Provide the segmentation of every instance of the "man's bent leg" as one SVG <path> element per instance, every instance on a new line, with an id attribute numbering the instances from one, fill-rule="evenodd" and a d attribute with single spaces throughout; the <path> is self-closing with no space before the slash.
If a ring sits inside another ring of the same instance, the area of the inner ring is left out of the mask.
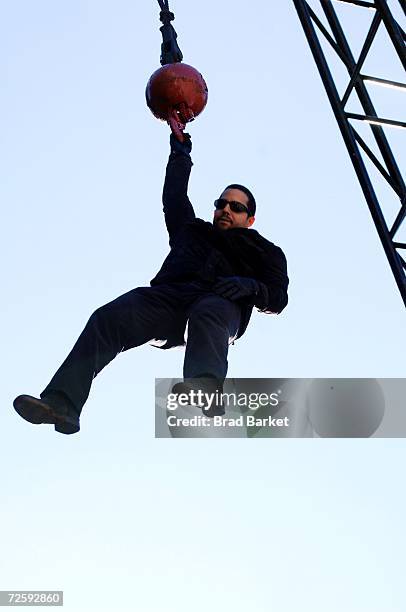
<path id="1" fill-rule="evenodd" d="M 56 401 L 58 396 L 67 400 L 79 414 L 88 397 L 93 379 L 118 353 L 143 344 L 154 338 L 163 337 L 179 315 L 179 309 L 175 303 L 173 294 L 160 287 L 141 287 L 133 290 L 97 309 L 91 316 L 70 353 L 41 394 L 41 398 L 52 398 Z"/>
<path id="2" fill-rule="evenodd" d="M 227 358 L 230 340 L 236 336 L 240 322 L 240 307 L 236 304 L 215 294 L 208 294 L 195 301 L 189 309 L 188 334 L 184 366 L 184 382 L 174 386 L 173 392 L 203 391 L 205 400 L 202 398 L 202 409 L 205 416 L 212 417 L 225 414 L 221 397 L 217 392 L 222 393 L 228 365 Z M 207 400 L 211 395 L 211 401 Z"/>
<path id="3" fill-rule="evenodd" d="M 210 293 L 193 303 L 188 312 L 188 334 L 184 364 L 184 378 L 192 378 L 209 376 L 221 381 L 225 379 L 228 367 L 227 359 L 230 340 L 236 336 L 239 327 L 241 312 L 240 308 L 236 303 L 215 294 Z"/>

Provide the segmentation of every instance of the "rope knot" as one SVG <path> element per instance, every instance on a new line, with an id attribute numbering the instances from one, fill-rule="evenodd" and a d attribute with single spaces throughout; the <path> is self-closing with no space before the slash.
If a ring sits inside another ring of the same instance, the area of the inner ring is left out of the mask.
<path id="1" fill-rule="evenodd" d="M 174 13 L 168 10 L 166 10 L 160 12 L 160 21 L 165 25 L 169 24 L 169 23 L 175 19 Z"/>

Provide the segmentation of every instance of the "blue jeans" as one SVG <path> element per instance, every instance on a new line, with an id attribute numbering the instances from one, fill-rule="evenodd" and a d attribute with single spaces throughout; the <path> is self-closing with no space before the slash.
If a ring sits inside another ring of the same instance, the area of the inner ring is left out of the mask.
<path id="1" fill-rule="evenodd" d="M 136 288 L 97 309 L 91 316 L 73 348 L 40 396 L 58 394 L 69 400 L 79 415 L 88 397 L 93 379 L 120 352 L 142 345 L 154 339 L 165 339 L 173 335 L 173 329 L 182 330 L 188 325 L 183 374 L 184 378 L 213 377 L 222 382 L 226 376 L 228 365 L 227 357 L 230 340 L 237 335 L 240 322 L 240 309 L 239 305 L 214 293 L 197 282 L 190 282 Z"/>

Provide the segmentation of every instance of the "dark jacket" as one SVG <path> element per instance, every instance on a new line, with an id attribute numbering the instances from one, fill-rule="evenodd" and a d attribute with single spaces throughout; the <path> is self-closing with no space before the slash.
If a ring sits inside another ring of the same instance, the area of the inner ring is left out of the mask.
<path id="1" fill-rule="evenodd" d="M 178 153 L 171 153 L 168 161 L 163 192 L 163 207 L 171 250 L 158 273 L 151 282 L 151 286 L 175 282 L 199 281 L 209 290 L 219 277 L 236 276 L 244 276 L 256 279 L 259 284 L 259 293 L 253 297 L 240 300 L 241 310 L 241 321 L 237 337 L 241 337 L 247 327 L 254 305 L 262 313 L 280 313 L 288 303 L 287 289 L 288 281 L 286 259 L 281 249 L 261 236 L 256 230 L 244 228 L 217 229 L 212 223 L 197 219 L 187 193 L 188 184 L 192 163 L 190 156 Z M 177 345 L 172 338 L 164 348 Z M 183 339 L 177 343 L 182 345 Z"/>

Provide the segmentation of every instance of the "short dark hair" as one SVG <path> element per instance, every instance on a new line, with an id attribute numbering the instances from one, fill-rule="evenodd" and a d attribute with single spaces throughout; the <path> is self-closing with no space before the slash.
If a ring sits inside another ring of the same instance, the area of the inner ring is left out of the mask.
<path id="1" fill-rule="evenodd" d="M 247 204 L 249 212 L 249 217 L 254 216 L 256 211 L 256 202 L 254 197 L 250 190 L 244 186 L 239 184 L 230 184 L 223 190 L 225 191 L 228 189 L 236 189 L 240 190 L 247 195 L 248 199 L 248 204 Z"/>

